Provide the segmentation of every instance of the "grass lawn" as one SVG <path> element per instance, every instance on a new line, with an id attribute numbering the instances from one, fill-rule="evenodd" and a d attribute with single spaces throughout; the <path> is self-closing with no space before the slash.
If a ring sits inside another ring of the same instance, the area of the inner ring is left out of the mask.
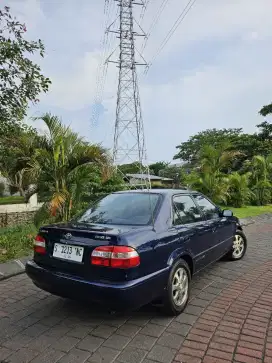
<path id="1" fill-rule="evenodd" d="M 229 209 L 233 211 L 234 215 L 238 217 L 239 218 L 243 218 L 252 217 L 267 213 L 272 213 L 272 205 L 269 205 L 265 206 L 248 206 L 240 208 L 227 207 L 223 207 L 223 209 Z"/>
<path id="2" fill-rule="evenodd" d="M 18 196 L 7 196 L 5 197 L 0 197 L 0 205 L 17 204 L 21 204 L 25 203 L 25 201 L 24 197 Z"/>
<path id="3" fill-rule="evenodd" d="M 34 225 L 23 225 L 19 226 L 5 228 L 0 228 L 0 263 L 4 262 L 8 260 L 22 257 L 31 254 L 33 246 L 33 242 L 36 235 L 37 231 Z"/>

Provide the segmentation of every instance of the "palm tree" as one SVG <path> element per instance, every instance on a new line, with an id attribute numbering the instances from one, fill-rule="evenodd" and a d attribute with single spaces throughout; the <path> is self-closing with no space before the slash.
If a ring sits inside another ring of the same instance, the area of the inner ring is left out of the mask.
<path id="1" fill-rule="evenodd" d="M 229 183 L 229 192 L 230 190 L 229 204 L 233 206 L 238 208 L 243 206 L 247 204 L 253 196 L 253 194 L 250 189 L 249 185 L 249 181 L 251 174 L 251 173 L 242 174 L 242 175 L 237 172 L 233 172 L 235 173 L 230 174 L 228 179 Z"/>
<path id="2" fill-rule="evenodd" d="M 28 167 L 24 171 L 25 175 L 29 175 L 37 180 L 37 188 L 41 193 L 49 197 L 47 203 L 44 204 L 44 208 L 48 208 L 51 214 L 57 216 L 60 220 L 65 221 L 70 220 L 72 209 L 81 201 L 84 194 L 84 190 L 90 180 L 95 167 L 99 166 L 103 170 L 110 164 L 110 160 L 106 150 L 99 145 L 90 144 L 69 128 L 63 125 L 58 117 L 52 115 L 47 113 L 40 118 L 47 126 L 48 132 L 40 141 L 40 148 L 36 150 L 28 163 Z"/>
<path id="3" fill-rule="evenodd" d="M 256 202 L 261 205 L 267 204 L 267 203 L 271 202 L 272 175 L 272 154 L 266 157 L 259 155 L 253 157 L 251 165 L 252 169 L 252 178 L 253 190 L 255 194 L 256 198 Z"/>
<path id="4" fill-rule="evenodd" d="M 227 204 L 229 196 L 229 189 L 228 178 L 224 174 L 220 173 L 215 173 L 199 171 L 195 171 L 190 173 L 186 178 L 187 185 L 191 188 L 195 189 L 201 192 L 206 195 L 210 198 L 215 202 L 219 204 Z"/>
<path id="5" fill-rule="evenodd" d="M 238 151 L 229 151 L 230 144 L 225 143 L 215 148 L 211 145 L 205 145 L 200 152 L 200 163 L 198 168 L 188 176 L 187 181 L 190 187 L 193 187 L 202 192 L 218 203 L 226 204 L 229 197 L 229 185 L 228 176 L 224 172 L 230 168 L 236 157 L 242 154 Z"/>
<path id="6" fill-rule="evenodd" d="M 216 147 L 209 145 L 205 145 L 200 152 L 200 165 L 201 169 L 205 172 L 214 173 L 221 173 L 228 170 L 232 165 L 237 157 L 241 156 L 241 152 L 236 150 L 229 150 L 231 145 L 228 143 L 223 143 Z"/>

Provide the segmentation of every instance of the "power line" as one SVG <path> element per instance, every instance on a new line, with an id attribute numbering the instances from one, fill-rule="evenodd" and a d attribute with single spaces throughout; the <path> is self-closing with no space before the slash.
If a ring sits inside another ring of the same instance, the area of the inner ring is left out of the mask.
<path id="1" fill-rule="evenodd" d="M 167 4 L 170 0 L 162 0 L 162 2 L 157 12 L 153 18 L 153 19 L 149 28 L 147 32 L 147 34 L 141 48 L 141 52 L 143 52 L 146 47 L 148 39 L 149 39 L 152 32 L 156 26 L 159 20 L 161 15 Z"/>
<path id="2" fill-rule="evenodd" d="M 179 16 L 170 30 L 167 34 L 163 41 L 159 47 L 157 51 L 153 57 L 149 64 L 149 68 L 156 59 L 166 45 L 177 29 L 182 22 L 193 6 L 195 4 L 196 0 L 189 0 L 187 4 Z M 147 74 L 148 70 L 148 68 L 146 72 Z"/>
<path id="3" fill-rule="evenodd" d="M 94 104 L 92 112 L 91 121 L 92 124 L 95 124 L 97 121 L 99 113 L 99 105 L 102 101 L 105 84 L 106 76 L 107 76 L 108 64 L 105 65 L 105 61 L 111 46 L 113 36 L 111 33 L 109 38 L 109 32 L 108 30 L 110 26 L 109 24 L 114 8 L 114 0 L 105 0 L 104 7 L 104 12 L 105 16 L 104 27 L 107 30 L 103 34 L 100 41 L 100 48 L 102 48 L 100 54 L 100 58 L 96 74 L 96 88 L 94 99 Z"/>
<path id="4" fill-rule="evenodd" d="M 142 10 L 140 16 L 140 24 L 142 24 L 147 8 L 150 2 L 150 0 L 145 0 L 144 4 L 142 8 Z"/>

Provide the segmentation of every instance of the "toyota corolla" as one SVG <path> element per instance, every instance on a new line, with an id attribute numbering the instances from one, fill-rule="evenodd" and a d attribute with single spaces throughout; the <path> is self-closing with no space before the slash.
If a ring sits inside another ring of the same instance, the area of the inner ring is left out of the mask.
<path id="1" fill-rule="evenodd" d="M 56 295 L 69 298 L 80 298 L 103 304 L 113 309 L 133 309 L 154 301 L 160 300 L 166 312 L 175 316 L 183 311 L 189 299 L 190 283 L 194 274 L 225 256 L 232 260 L 239 260 L 244 256 L 247 246 L 247 240 L 238 219 L 228 210 L 222 210 L 200 193 L 186 190 L 166 190 L 126 191 L 113 193 L 100 200 L 78 218 L 70 222 L 43 226 L 39 231 L 34 243 L 34 258 L 26 263 L 26 272 L 37 287 Z"/>

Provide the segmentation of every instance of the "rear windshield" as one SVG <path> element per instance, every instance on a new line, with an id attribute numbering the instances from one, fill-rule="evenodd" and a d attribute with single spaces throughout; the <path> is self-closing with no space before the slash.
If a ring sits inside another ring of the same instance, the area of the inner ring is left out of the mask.
<path id="1" fill-rule="evenodd" d="M 160 198 L 160 194 L 146 193 L 119 193 L 111 194 L 102 199 L 85 212 L 77 221 L 81 223 L 117 224 L 122 225 L 147 225 L 151 223 L 158 206 Z"/>

